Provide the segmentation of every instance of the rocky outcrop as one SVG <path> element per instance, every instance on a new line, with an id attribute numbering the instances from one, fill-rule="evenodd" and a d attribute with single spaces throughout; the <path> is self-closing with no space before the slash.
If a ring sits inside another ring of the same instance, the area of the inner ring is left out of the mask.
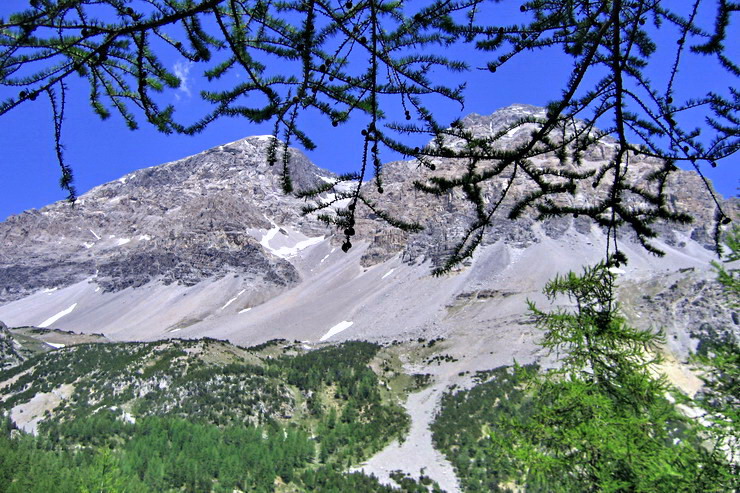
<path id="1" fill-rule="evenodd" d="M 647 281 L 637 282 L 625 282 L 619 291 L 623 307 L 632 324 L 641 328 L 665 331 L 666 345 L 673 354 L 685 360 L 703 343 L 711 343 L 740 340 L 740 316 L 737 307 L 733 307 L 727 294 L 713 272 L 699 272 L 692 269 L 683 269 L 677 272 L 655 277 Z"/>
<path id="2" fill-rule="evenodd" d="M 383 205 L 390 214 L 408 222 L 417 222 L 425 228 L 421 233 L 389 242 L 385 227 L 366 222 L 360 229 L 369 237 L 371 245 L 363 259 L 366 266 L 400 252 L 407 262 L 430 261 L 437 267 L 461 239 L 474 219 L 474 210 L 458 188 L 441 198 L 418 191 L 412 186 L 415 181 L 425 182 L 434 177 L 452 178 L 462 176 L 468 164 L 466 160 L 431 158 L 436 170 L 432 171 L 415 161 L 400 161 L 387 164 L 384 169 L 382 195 L 377 193 L 373 185 L 368 186 L 366 192 L 372 199 Z M 515 222 L 507 218 L 513 204 L 533 191 L 534 183 L 521 172 L 486 229 L 483 245 L 502 240 L 518 248 L 526 248 L 546 237 L 558 240 L 571 231 L 575 234 L 588 235 L 597 227 L 591 219 L 583 216 L 554 218 L 539 222 L 535 222 L 536 211 L 529 210 Z M 702 180 L 695 172 L 679 170 L 673 173 L 664 187 L 668 204 L 675 212 L 686 212 L 695 218 L 693 223 L 686 225 L 669 222 L 655 223 L 654 228 L 666 244 L 682 249 L 690 238 L 709 250 L 714 250 L 713 223 L 715 205 Z M 489 116 L 473 114 L 461 120 L 464 126 L 478 136 L 494 136 L 502 127 L 529 116 L 544 117 L 544 108 L 518 104 L 500 110 Z M 648 180 L 649 175 L 664 167 L 663 161 L 651 157 L 630 154 L 627 171 L 630 180 L 656 193 L 658 185 Z M 565 205 L 587 205 L 610 191 L 607 179 L 596 188 L 587 179 L 573 194 L 563 193 L 552 197 L 553 202 Z M 603 138 L 586 153 L 578 170 L 583 171 L 595 168 L 613 156 L 615 140 L 607 136 Z M 512 175 L 505 173 L 482 183 L 482 195 L 486 204 L 497 204 Z M 528 123 L 507 133 L 496 142 L 504 148 L 520 144 L 529 138 L 536 124 Z M 554 154 L 532 158 L 536 164 L 544 168 L 562 167 Z M 639 196 L 626 193 L 625 204 L 637 206 L 640 202 Z M 461 139 L 448 138 L 447 145 L 454 148 L 462 145 Z M 626 227 L 619 234 L 628 241 L 634 236 Z M 733 214 L 738 208 L 727 200 L 727 213 Z M 571 163 L 567 165 L 574 171 L 577 167 Z M 482 162 L 481 169 L 491 165 Z"/>
<path id="3" fill-rule="evenodd" d="M 314 217 L 300 215 L 305 202 L 282 192 L 280 166 L 268 167 L 266 157 L 271 136 L 244 138 L 174 162 L 137 171 L 85 193 L 75 206 L 59 203 L 8 218 L 0 227 L 0 304 L 16 300 L 44 289 L 62 288 L 88 279 L 109 292 L 142 286 L 153 281 L 191 286 L 203 280 L 235 274 L 276 293 L 300 279 L 297 268 L 262 242 L 272 228 L 288 228 L 306 238 L 331 235 L 331 231 Z M 429 261 L 433 267 L 443 265 L 475 217 L 471 205 L 458 189 L 441 198 L 415 190 L 413 183 L 435 176 L 460 176 L 467 163 L 445 158 L 434 158 L 435 172 L 414 161 L 399 161 L 385 165 L 382 195 L 371 182 L 364 192 L 393 217 L 423 225 L 421 233 L 406 234 L 382 222 L 371 210 L 358 209 L 356 240 L 369 242 L 360 262 L 367 267 L 398 255 L 409 264 Z M 537 222 L 531 210 L 514 222 L 506 217 L 513 203 L 532 190 L 532 183 L 524 179 L 515 182 L 482 239 L 485 246 L 502 240 L 514 248 L 526 248 L 547 238 L 560 240 L 570 234 L 589 235 L 596 227 L 588 217 L 566 217 Z M 656 224 L 666 244 L 680 248 L 692 239 L 707 248 L 713 248 L 712 221 L 714 206 L 699 177 L 691 171 L 676 171 L 666 187 L 670 204 L 677 210 L 690 212 L 697 220 L 691 225 Z M 527 116 L 544 116 L 544 109 L 526 105 L 513 105 L 488 116 L 470 114 L 462 123 L 477 135 L 494 135 L 504 126 Z M 291 148 L 290 166 L 295 189 L 314 188 L 334 174 L 316 167 L 301 152 Z M 663 163 L 644 156 L 631 156 L 629 171 L 638 182 Z M 595 166 L 613 154 L 613 141 L 605 137 L 585 158 L 583 167 Z M 498 201 L 510 176 L 500 176 L 485 183 L 482 196 L 488 205 Z M 605 190 L 589 187 L 553 199 L 585 204 Z M 502 136 L 500 143 L 504 147 L 523 142 L 534 127 L 529 123 Z M 543 166 L 554 164 L 555 156 L 537 157 Z M 462 143 L 451 139 L 452 147 Z"/>
<path id="4" fill-rule="evenodd" d="M 301 202 L 282 193 L 278 166 L 270 168 L 264 160 L 271 137 L 251 137 L 178 161 L 137 171 L 112 182 L 100 186 L 83 195 L 74 206 L 62 202 L 11 217 L 0 225 L 0 304 L 27 296 L 42 289 L 60 288 L 88 279 L 110 292 L 138 287 L 153 281 L 194 285 L 202 280 L 234 273 L 276 291 L 298 281 L 299 275 L 291 263 L 274 255 L 260 244 L 260 239 L 273 223 L 286 224 L 309 237 L 327 233 L 315 219 L 300 217 Z M 292 150 L 290 164 L 294 186 L 298 189 L 315 187 L 322 178 L 333 174 L 315 167 L 300 151 Z"/>

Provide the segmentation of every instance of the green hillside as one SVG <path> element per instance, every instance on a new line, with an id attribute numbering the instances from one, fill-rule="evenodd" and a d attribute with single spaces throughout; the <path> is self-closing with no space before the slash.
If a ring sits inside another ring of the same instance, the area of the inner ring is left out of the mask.
<path id="1" fill-rule="evenodd" d="M 5 417 L 0 438 L 0 491 L 16 492 L 81 491 L 266 491 L 392 491 L 367 475 L 342 473 L 406 432 L 410 422 L 398 403 L 398 382 L 383 385 L 370 366 L 389 366 L 388 351 L 379 356 L 381 346 L 363 342 L 352 342 L 309 351 L 296 342 L 274 341 L 249 349 L 210 339 L 114 344 L 82 344 L 35 356 L 0 375 L 0 381 L 6 382 L 0 406 L 7 414 L 16 407 L 15 421 L 26 424 L 20 411 L 33 412 L 31 404 L 44 405 L 39 396 L 50 396 L 35 437 L 17 430 L 15 424 Z M 407 477 L 404 491 L 428 491 Z"/>

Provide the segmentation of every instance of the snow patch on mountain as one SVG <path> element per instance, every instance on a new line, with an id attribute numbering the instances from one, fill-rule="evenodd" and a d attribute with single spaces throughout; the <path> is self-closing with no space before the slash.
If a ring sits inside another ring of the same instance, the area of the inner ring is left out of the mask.
<path id="1" fill-rule="evenodd" d="M 270 243 L 274 238 L 279 231 L 281 231 L 279 227 L 275 226 L 264 234 L 264 236 L 260 239 L 260 243 L 264 248 L 272 250 Z"/>
<path id="2" fill-rule="evenodd" d="M 273 251 L 276 255 L 285 258 L 295 256 L 298 252 L 323 241 L 325 237 L 323 236 L 306 239 L 297 243 L 292 247 L 283 247 Z"/>
<path id="3" fill-rule="evenodd" d="M 221 308 L 221 310 L 223 310 L 229 306 L 232 303 L 240 296 L 246 291 L 246 289 L 242 289 L 238 294 L 226 302 Z"/>
<path id="4" fill-rule="evenodd" d="M 326 333 L 320 338 L 320 341 L 325 341 L 334 336 L 340 333 L 348 328 L 353 325 L 353 321 L 342 321 L 334 326 Z"/>
<path id="5" fill-rule="evenodd" d="M 41 328 L 46 328 L 53 324 L 61 318 L 71 313 L 77 307 L 77 303 L 74 304 L 51 317 L 47 319 L 38 326 Z"/>
<path id="6" fill-rule="evenodd" d="M 313 237 L 308 237 L 296 231 L 289 227 L 285 228 L 275 225 L 271 229 L 263 233 L 262 237 L 259 241 L 262 246 L 276 256 L 283 258 L 289 258 L 298 254 L 299 252 L 324 241 L 325 236 Z"/>

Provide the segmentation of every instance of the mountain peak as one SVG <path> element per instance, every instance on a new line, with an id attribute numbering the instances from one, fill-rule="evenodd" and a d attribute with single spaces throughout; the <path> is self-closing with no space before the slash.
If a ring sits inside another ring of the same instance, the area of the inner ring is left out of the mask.
<path id="1" fill-rule="evenodd" d="M 545 108 L 543 107 L 527 104 L 519 103 L 515 103 L 504 107 L 503 107 L 495 111 L 494 113 L 513 113 L 526 115 L 528 114 L 537 115 L 545 113 Z"/>
<path id="2" fill-rule="evenodd" d="M 512 124 L 524 118 L 531 117 L 544 118 L 546 114 L 545 108 L 532 105 L 516 103 L 499 109 L 488 115 L 481 115 L 476 113 L 472 113 L 463 118 L 462 121 L 465 127 L 481 135 L 492 134 L 498 131 L 504 127 Z"/>
<path id="3" fill-rule="evenodd" d="M 355 247 L 345 257 L 337 247 L 338 238 L 328 239 L 332 233 L 314 217 L 300 215 L 305 202 L 282 192 L 281 164 L 270 167 L 265 158 L 271 136 L 253 136 L 228 143 L 177 161 L 137 171 L 82 195 L 76 208 L 60 203 L 0 222 L 0 318 L 20 321 L 28 312 L 36 314 L 27 324 L 41 324 L 63 313 L 64 324 L 120 330 L 138 327 L 136 316 L 144 310 L 106 312 L 106 320 L 90 318 L 110 297 L 148 299 L 148 292 L 160 291 L 174 297 L 189 291 L 195 298 L 185 298 L 159 322 L 145 321 L 159 330 L 199 331 L 196 326 L 215 324 L 223 313 L 235 311 L 237 315 L 274 298 L 290 304 L 292 298 L 278 296 L 337 264 L 347 268 L 336 282 L 337 309 L 354 307 L 354 291 L 341 287 L 360 273 L 383 270 L 380 264 L 395 262 L 395 268 L 417 266 L 426 273 L 446 260 L 475 217 L 463 194 L 456 190 L 442 198 L 422 193 L 413 187 L 413 180 L 459 174 L 462 160 L 435 158 L 436 171 L 430 171 L 413 161 L 391 163 L 385 168 L 383 196 L 368 185 L 365 194 L 392 217 L 425 226 L 421 233 L 405 234 L 377 220 L 377 215 L 362 206 L 357 217 Z M 596 257 L 602 254 L 603 234 L 588 217 L 561 217 L 538 223 L 530 213 L 513 222 L 506 217 L 506 208 L 533 189 L 524 179 L 511 187 L 500 216 L 494 218 L 483 240 L 480 251 L 507 249 L 522 251 L 552 244 L 569 252 L 587 250 Z M 700 177 L 686 171 L 678 171 L 666 185 L 670 201 L 698 218 L 694 225 L 658 225 L 664 249 L 681 258 L 704 260 L 712 241 L 710 226 L 713 207 L 701 193 Z M 487 116 L 471 114 L 465 120 L 471 130 L 481 136 L 497 134 L 502 126 L 530 115 L 544 116 L 544 108 L 516 103 Z M 299 150 L 289 150 L 293 184 L 298 190 L 314 187 L 334 174 L 316 167 Z M 508 178 L 502 175 L 483 184 L 483 201 L 491 204 L 498 200 Z M 605 142 L 584 156 L 583 166 L 596 166 L 608 159 L 614 147 Z M 500 138 L 501 145 L 513 145 L 530 135 L 535 123 L 528 123 Z M 630 171 L 642 175 L 658 164 L 643 156 L 631 160 Z M 597 190 L 591 187 L 561 198 L 569 203 L 587 203 Z M 336 320 L 323 319 L 330 327 L 342 321 L 361 325 L 351 312 Z M 276 312 L 274 322 L 280 325 L 284 316 Z M 541 156 L 542 163 L 551 162 L 555 156 Z M 231 294 L 220 300 L 222 286 Z M 323 283 L 317 292 L 327 293 Z"/>
<path id="4" fill-rule="evenodd" d="M 282 191 L 282 165 L 269 166 L 265 158 L 272 136 L 251 136 L 176 161 L 138 170 L 91 190 L 80 197 L 75 208 L 63 202 L 50 205 L 33 214 L 22 214 L 0 223 L 0 238 L 5 246 L 0 258 L 0 304 L 26 296 L 41 289 L 61 288 L 88 279 L 106 292 L 139 287 L 152 282 L 194 285 L 203 280 L 232 273 L 247 277 L 264 292 L 277 291 L 298 281 L 299 275 L 294 267 L 262 244 L 268 232 L 277 227 L 286 232 L 281 244 L 287 248 L 297 242 L 326 235 L 325 227 L 314 219 L 299 216 L 303 202 Z M 334 173 L 316 167 L 300 150 L 290 148 L 289 166 L 293 183 L 297 189 L 312 188 Z M 277 154 L 280 161 L 283 151 L 281 145 Z"/>

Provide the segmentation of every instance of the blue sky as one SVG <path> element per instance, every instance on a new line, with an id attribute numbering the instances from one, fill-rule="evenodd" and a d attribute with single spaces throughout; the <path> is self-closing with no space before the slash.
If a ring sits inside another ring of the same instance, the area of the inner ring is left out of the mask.
<path id="1" fill-rule="evenodd" d="M 271 133 L 271 124 L 255 125 L 240 119 L 222 119 L 197 136 L 164 135 L 142 124 L 140 131 L 129 131 L 119 117 L 102 121 L 89 110 L 86 89 L 72 86 L 63 137 L 67 161 L 75 171 L 75 184 L 80 194 L 95 186 L 115 179 L 134 170 L 182 158 L 215 146 L 251 135 Z M 3 192 L 0 196 L 0 220 L 30 208 L 39 208 L 67 196 L 58 186 L 59 170 L 54 153 L 51 110 L 47 101 L 40 96 L 37 101 L 22 105 L 0 119 L 0 181 Z M 470 113 L 489 114 L 499 108 L 515 103 L 542 105 L 557 97 L 571 71 L 570 60 L 551 51 L 522 56 L 493 73 L 475 69 L 465 75 L 463 80 L 468 84 L 465 109 L 460 110 L 459 104 L 441 103 L 432 106 L 440 121 L 446 121 Z M 337 172 L 356 170 L 359 163 L 362 140 L 359 132 L 361 121 L 354 121 L 335 130 L 326 120 L 309 117 L 303 120 L 306 127 L 312 129 L 319 149 L 306 154 L 319 166 Z M 180 114 L 193 117 L 203 108 L 197 93 L 206 86 L 196 77 L 196 67 L 191 67 L 186 86 L 167 95 Z M 736 155 L 722 162 L 716 170 L 707 169 L 707 175 L 721 194 L 727 197 L 737 194 L 740 158 Z M 709 81 L 736 86 L 736 82 L 712 65 L 698 70 L 688 69 L 681 73 L 683 89 L 688 91 Z M 27 0 L 4 0 L 0 6 L 0 17 L 26 6 Z M 188 67 L 184 62 L 172 59 L 171 68 L 178 62 L 183 76 Z M 656 68 L 655 78 L 659 80 L 666 70 L 665 66 Z M 0 100 L 12 93 L 0 86 Z M 384 151 L 383 161 L 400 158 Z M 480 55 L 473 53 L 470 58 L 474 67 Z M 734 61 L 740 59 L 735 46 Z"/>

